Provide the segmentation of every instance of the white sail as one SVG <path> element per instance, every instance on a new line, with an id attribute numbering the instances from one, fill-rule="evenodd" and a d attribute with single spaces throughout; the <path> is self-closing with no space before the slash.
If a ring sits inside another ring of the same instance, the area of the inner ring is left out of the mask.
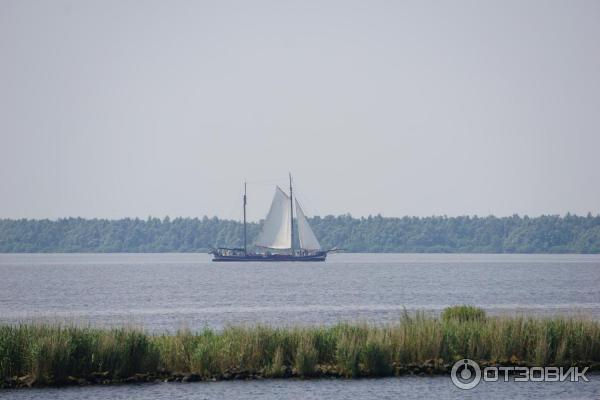
<path id="1" fill-rule="evenodd" d="M 291 224 L 292 226 L 290 207 L 290 197 L 282 191 L 279 187 L 276 187 L 276 191 L 268 214 L 262 228 L 262 230 L 256 241 L 257 246 L 276 249 L 288 249 L 292 247 L 291 238 Z"/>
<path id="2" fill-rule="evenodd" d="M 302 249 L 311 250 L 320 250 L 321 246 L 309 224 L 307 219 L 300 205 L 297 200 L 295 200 L 296 212 L 298 229 L 300 246 Z"/>

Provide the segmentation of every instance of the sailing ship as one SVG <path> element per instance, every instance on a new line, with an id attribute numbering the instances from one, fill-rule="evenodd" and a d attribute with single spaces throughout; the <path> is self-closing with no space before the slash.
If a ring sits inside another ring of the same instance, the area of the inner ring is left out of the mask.
<path id="1" fill-rule="evenodd" d="M 291 173 L 289 179 L 289 195 L 276 185 L 273 200 L 261 231 L 254 244 L 255 249 L 249 252 L 247 244 L 246 213 L 247 198 L 245 182 L 244 186 L 243 207 L 243 248 L 229 248 L 221 247 L 209 250 L 215 262 L 274 261 L 325 261 L 328 253 L 335 250 L 323 250 L 311 227 L 301 206 L 293 194 Z M 296 213 L 294 220 L 294 208 Z M 294 235 L 297 230 L 297 237 Z"/>

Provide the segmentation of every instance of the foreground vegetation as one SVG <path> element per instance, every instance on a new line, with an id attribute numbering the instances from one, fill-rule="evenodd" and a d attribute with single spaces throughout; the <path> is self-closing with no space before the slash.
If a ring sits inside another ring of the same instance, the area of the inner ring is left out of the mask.
<path id="1" fill-rule="evenodd" d="M 378 216 L 363 218 L 354 218 L 348 215 L 338 216 L 315 217 L 311 219 L 311 225 L 324 248 L 338 247 L 353 252 L 466 252 L 489 253 L 600 253 L 600 216 L 542 216 L 534 218 L 515 216 L 499 218 L 493 217 L 419 217 L 387 218 Z M 216 246 L 236 247 L 242 245 L 242 226 L 239 222 L 214 218 L 180 218 L 172 219 L 161 218 L 111 220 L 71 218 L 55 220 L 20 220 L 0 219 L 0 252 L 200 252 Z M 248 227 L 249 242 L 258 234 L 260 224 L 250 223 Z"/>
<path id="2" fill-rule="evenodd" d="M 487 364 L 557 366 L 590 366 L 596 370 L 600 364 L 600 322 L 586 319 L 562 318 L 541 319 L 526 317 L 486 317 L 484 312 L 475 308 L 463 306 L 446 310 L 439 319 L 420 314 L 404 315 L 397 324 L 375 326 L 364 324 L 340 324 L 330 327 L 275 328 L 265 326 L 249 327 L 229 327 L 219 332 L 207 329 L 197 333 L 182 331 L 174 335 L 150 335 L 134 329 L 103 330 L 91 328 L 36 325 L 0 326 L 0 387 L 153 381 L 158 380 L 177 381 L 293 377 L 352 377 L 447 373 L 455 360 L 467 357 Z"/>

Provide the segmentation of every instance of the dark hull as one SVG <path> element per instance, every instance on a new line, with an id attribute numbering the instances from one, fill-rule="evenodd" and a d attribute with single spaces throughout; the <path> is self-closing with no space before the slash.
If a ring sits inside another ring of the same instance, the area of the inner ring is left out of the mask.
<path id="1" fill-rule="evenodd" d="M 274 254 L 269 255 L 263 254 L 232 255 L 219 255 L 215 254 L 212 261 L 215 262 L 324 262 L 328 253 L 324 252 L 323 253 L 319 253 L 307 255 Z"/>

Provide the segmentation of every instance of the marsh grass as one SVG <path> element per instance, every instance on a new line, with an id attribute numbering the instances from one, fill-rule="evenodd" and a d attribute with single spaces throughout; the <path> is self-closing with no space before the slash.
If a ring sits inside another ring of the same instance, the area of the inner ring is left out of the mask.
<path id="1" fill-rule="evenodd" d="M 296 353 L 294 359 L 294 370 L 298 376 L 305 377 L 311 377 L 315 372 L 316 365 L 318 360 L 318 354 L 311 336 L 309 335 L 303 335 L 298 342 Z"/>
<path id="2" fill-rule="evenodd" d="M 283 350 L 281 347 L 277 347 L 273 356 L 271 363 L 268 368 L 265 369 L 265 377 L 277 378 L 282 377 L 285 375 L 286 370 L 285 366 L 285 362 Z"/>
<path id="3" fill-rule="evenodd" d="M 63 384 L 72 377 L 85 377 L 101 372 L 113 380 L 122 380 L 137 374 L 193 373 L 205 378 L 225 378 L 235 373 L 252 374 L 268 377 L 298 376 L 302 377 L 319 376 L 325 369 L 330 374 L 347 377 L 372 376 L 387 376 L 401 373 L 401 366 L 422 365 L 447 368 L 448 364 L 462 358 L 505 364 L 523 363 L 544 366 L 597 365 L 600 361 L 600 323 L 591 319 L 562 317 L 540 318 L 522 316 L 508 317 L 488 317 L 473 307 L 444 312 L 439 319 L 420 313 L 403 315 L 396 324 L 376 325 L 342 323 L 329 327 L 276 328 L 266 326 L 244 327 L 228 327 L 219 332 L 207 329 L 197 332 L 181 331 L 173 335 L 151 335 L 135 329 L 118 329 L 106 330 L 84 327 L 41 325 L 0 326 L 0 381 L 27 375 L 38 384 Z"/>
<path id="4" fill-rule="evenodd" d="M 485 320 L 486 316 L 485 311 L 480 308 L 468 305 L 459 305 L 457 306 L 449 307 L 443 310 L 441 314 L 441 319 L 446 322 L 454 320 L 461 322 L 472 321 L 480 321 Z"/>

